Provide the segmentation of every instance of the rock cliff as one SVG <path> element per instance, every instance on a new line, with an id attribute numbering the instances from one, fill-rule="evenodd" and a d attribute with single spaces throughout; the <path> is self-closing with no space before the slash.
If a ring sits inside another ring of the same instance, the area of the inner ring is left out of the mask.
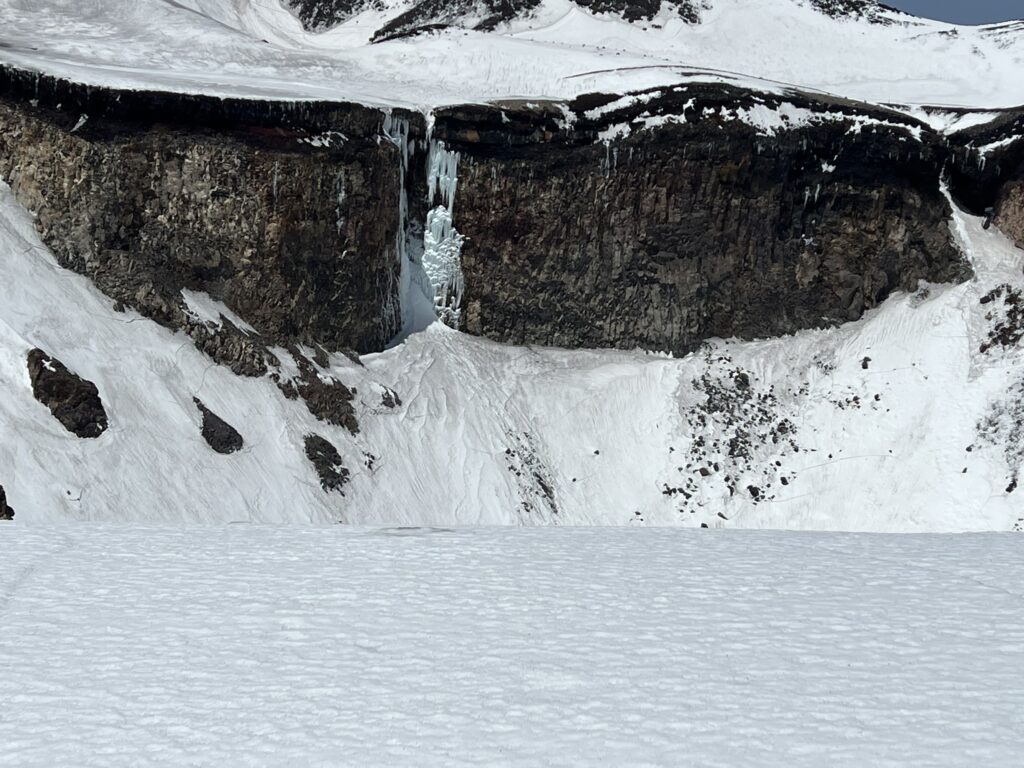
<path id="1" fill-rule="evenodd" d="M 3 68 L 0 72 L 0 173 L 22 203 L 36 214 L 41 237 L 65 266 L 89 276 L 110 297 L 168 326 L 189 330 L 210 353 L 246 373 L 263 372 L 263 345 L 303 343 L 366 351 L 379 349 L 400 328 L 399 263 L 396 247 L 400 190 L 399 150 L 381 137 L 383 113 L 350 104 L 259 103 L 141 92 L 111 92 Z M 210 335 L 208 323 L 198 322 L 182 297 L 182 289 L 207 293 L 245 319 L 255 332 Z"/>
<path id="2" fill-rule="evenodd" d="M 591 94 L 568 104 L 522 102 L 445 108 L 435 112 L 431 137 L 423 115 L 332 103 L 267 103 L 92 88 L 0 68 L 0 174 L 35 215 L 44 241 L 65 266 L 87 275 L 115 301 L 191 335 L 199 347 L 240 374 L 259 375 L 278 367 L 268 347 L 344 350 L 379 351 L 402 326 L 403 258 L 421 262 L 445 317 L 468 332 L 503 341 L 576 347 L 633 347 L 686 353 L 711 336 L 766 337 L 855 319 L 897 290 L 962 279 L 968 272 L 949 235 L 949 204 L 941 183 L 948 176 L 954 196 L 972 210 L 996 206 L 999 223 L 1013 236 L 1024 238 L 1019 114 L 949 140 L 899 112 L 795 92 L 772 96 L 723 85 L 689 85 L 620 97 Z M 187 301 L 193 292 L 207 293 L 232 315 L 212 324 Z"/>
<path id="3" fill-rule="evenodd" d="M 510 104 L 501 109 L 457 108 L 439 113 L 434 135 L 460 154 L 454 225 L 465 240 L 461 254 L 464 288 L 462 324 L 469 332 L 515 343 L 656 349 L 685 354 L 709 336 L 765 337 L 855 319 L 898 289 L 914 290 L 921 280 L 943 282 L 963 277 L 965 268 L 948 232 L 949 206 L 939 187 L 947 152 L 942 139 L 916 122 L 896 114 L 849 103 L 761 97 L 724 86 L 690 86 L 614 102 L 608 97 L 585 97 L 570 106 L 568 118 L 562 109 Z"/>

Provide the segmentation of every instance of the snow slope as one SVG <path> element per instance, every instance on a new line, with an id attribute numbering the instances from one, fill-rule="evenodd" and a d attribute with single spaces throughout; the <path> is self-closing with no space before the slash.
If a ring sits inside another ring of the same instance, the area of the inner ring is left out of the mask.
<path id="1" fill-rule="evenodd" d="M 884 766 L 1017 768 L 1024 745 L 1024 618 L 1020 610 L 1024 539 L 1012 536 L 906 537 L 609 530 L 290 530 L 242 526 L 182 529 L 88 526 L 35 529 L 14 524 L 0 538 L 0 701 L 4 701 L 0 765 L 12 768 L 107 768 L 167 765 L 391 766 L 676 766 L 799 768 Z"/>
<path id="2" fill-rule="evenodd" d="M 187 339 L 130 313 L 121 313 L 83 277 L 64 271 L 39 241 L 29 217 L 4 186 L 0 191 L 0 404 L 0 481 L 20 520 L 343 522 L 368 525 L 545 524 L 674 525 L 892 531 L 1008 530 L 1022 525 L 1020 493 L 1009 488 L 1024 458 L 1021 394 L 1024 390 L 1024 349 L 999 347 L 980 352 L 1009 306 L 1002 300 L 980 303 L 999 284 L 1024 289 L 1024 252 L 977 219 L 957 214 L 955 228 L 975 266 L 977 279 L 962 285 L 925 287 L 913 296 L 897 295 L 855 324 L 760 343 L 720 341 L 682 360 L 650 354 L 508 347 L 457 333 L 437 323 L 359 365 L 334 355 L 329 372 L 357 391 L 358 437 L 315 421 L 301 403 L 288 401 L 269 379 L 242 379 L 204 357 Z M 75 439 L 32 396 L 24 359 L 38 346 L 99 387 L 112 428 L 95 442 Z M 324 494 L 301 446 L 304 435 L 319 432 L 340 448 L 353 477 L 343 496 Z M 194 395 L 242 432 L 247 447 L 231 457 L 214 454 L 201 439 Z M 197 315 L 212 320 L 220 310 L 206 297 L 190 296 Z M 396 409 L 381 405 L 385 385 L 403 401 Z M 278 349 L 288 375 L 290 355 Z"/>
<path id="3" fill-rule="evenodd" d="M 1024 62 L 1024 28 L 1013 24 L 964 28 L 883 11 L 893 24 L 875 24 L 852 18 L 830 18 L 802 0 L 709 0 L 698 24 L 685 23 L 667 4 L 652 21 L 631 23 L 614 14 L 593 14 L 568 0 L 544 0 L 536 10 L 489 33 L 456 29 L 370 45 L 372 34 L 407 6 L 389 0 L 324 33 L 309 33 L 278 0 L 0 0 L 0 61 L 98 84 L 273 98 L 341 99 L 426 108 L 443 104 L 517 97 L 561 99 L 592 91 L 624 92 L 696 79 L 724 80 L 762 88 L 793 86 L 830 92 L 867 101 L 994 108 L 1024 104 L 1024 88 L 1018 75 Z"/>

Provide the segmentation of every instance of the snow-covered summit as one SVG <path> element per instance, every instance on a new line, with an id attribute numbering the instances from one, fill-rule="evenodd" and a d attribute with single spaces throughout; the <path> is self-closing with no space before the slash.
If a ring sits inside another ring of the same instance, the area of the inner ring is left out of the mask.
<path id="1" fill-rule="evenodd" d="M 310 98 L 417 107 L 518 98 L 561 100 L 596 91 L 621 93 L 697 80 L 726 81 L 761 90 L 798 87 L 875 103 L 954 106 L 975 109 L 1016 106 L 1023 103 L 1024 27 L 1018 24 L 964 27 L 910 17 L 869 0 L 694 0 L 672 3 L 627 0 L 237 0 L 0 0 L 0 62 L 102 85 L 279 99 Z"/>

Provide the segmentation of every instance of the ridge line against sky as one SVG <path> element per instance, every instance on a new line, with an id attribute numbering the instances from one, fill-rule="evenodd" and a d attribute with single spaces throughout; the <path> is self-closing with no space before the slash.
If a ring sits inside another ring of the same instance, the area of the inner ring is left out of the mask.
<path id="1" fill-rule="evenodd" d="M 956 23 L 967 24 L 985 24 L 1013 20 L 1024 19 L 1024 8 L 1019 0 L 880 0 L 885 4 L 918 16 Z"/>

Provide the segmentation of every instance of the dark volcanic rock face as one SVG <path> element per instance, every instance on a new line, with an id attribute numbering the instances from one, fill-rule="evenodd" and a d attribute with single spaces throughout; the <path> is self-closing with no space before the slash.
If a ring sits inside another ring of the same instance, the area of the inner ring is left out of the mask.
<path id="1" fill-rule="evenodd" d="M 423 0 L 392 20 L 372 35 L 375 42 L 448 27 L 466 26 L 467 19 L 472 19 L 472 28 L 480 30 L 491 30 L 501 23 L 529 13 L 540 4 L 540 0 Z"/>
<path id="2" fill-rule="evenodd" d="M 194 402 L 202 416 L 201 435 L 211 448 L 219 454 L 228 455 L 241 450 L 244 445 L 244 440 L 237 430 L 217 415 L 208 409 L 200 399 L 194 397 Z"/>
<path id="3" fill-rule="evenodd" d="M 286 5 L 290 6 L 306 28 L 313 31 L 328 29 L 365 10 L 384 7 L 379 0 L 286 0 Z"/>
<path id="4" fill-rule="evenodd" d="M 21 203 L 36 213 L 40 235 L 63 265 L 89 276 L 107 295 L 172 328 L 190 328 L 179 290 L 185 288 L 208 292 L 252 324 L 266 341 L 283 344 L 299 342 L 368 351 L 381 349 L 398 328 L 398 260 L 395 243 L 400 192 L 398 149 L 380 138 L 381 113 L 346 105 L 269 105 L 157 94 L 103 92 L 44 79 L 40 99 L 31 107 L 23 90 L 32 87 L 8 71 L 0 80 L 0 171 Z M 238 341 L 226 354 L 245 372 L 261 373 L 258 346 Z"/>
<path id="5" fill-rule="evenodd" d="M 857 18 L 864 18 L 874 22 L 884 21 L 881 15 L 882 7 L 876 0 L 810 0 L 810 4 L 820 11 L 834 18 L 852 17 Z"/>
<path id="6" fill-rule="evenodd" d="M 325 492 L 337 492 L 343 494 L 343 488 L 349 482 L 350 474 L 349 470 L 343 466 L 342 457 L 335 446 L 319 435 L 311 434 L 305 437 L 304 444 L 306 456 L 313 465 L 320 479 L 321 485 Z"/>
<path id="7" fill-rule="evenodd" d="M 838 102 L 830 119 L 767 137 L 739 120 L 711 117 L 707 111 L 744 105 L 742 94 L 684 88 L 660 101 L 646 102 L 645 114 L 676 110 L 689 101 L 690 121 L 639 132 L 603 145 L 582 140 L 634 115 L 609 113 L 588 121 L 594 105 L 577 104 L 578 121 L 571 131 L 562 131 L 547 117 L 505 111 L 505 144 L 492 143 L 486 116 L 458 109 L 438 116 L 437 133 L 462 153 L 454 223 L 466 240 L 461 254 L 465 285 L 462 321 L 467 331 L 503 341 L 573 347 L 637 347 L 686 353 L 707 337 L 764 337 L 855 319 L 898 289 L 914 290 L 919 280 L 952 281 L 964 275 L 964 265 L 949 236 L 949 208 L 940 191 L 939 176 L 945 156 L 942 144 L 915 141 L 907 128 L 885 123 L 857 128 Z M 892 114 L 883 113 L 870 119 L 892 121 Z"/>
<path id="8" fill-rule="evenodd" d="M 10 521 L 14 519 L 15 515 L 14 509 L 8 505 L 6 493 L 2 485 L 0 488 L 0 521 Z"/>
<path id="9" fill-rule="evenodd" d="M 587 8 L 595 13 L 614 13 L 620 15 L 628 21 L 637 21 L 650 19 L 661 10 L 662 0 L 575 0 L 578 6 Z M 679 15 L 685 20 L 694 23 L 699 22 L 699 8 L 701 3 L 696 0 L 683 0 L 676 4 Z"/>
<path id="10" fill-rule="evenodd" d="M 502 23 L 529 16 L 540 6 L 541 0 L 419 0 L 371 34 L 374 42 L 452 27 L 466 27 L 484 31 L 492 30 Z M 290 0 L 290 4 L 307 29 L 319 31 L 344 22 L 363 10 L 374 9 L 380 10 L 384 7 L 380 0 Z M 595 13 L 611 13 L 630 21 L 651 20 L 662 7 L 662 0 L 576 0 L 576 4 Z M 699 22 L 699 11 L 705 4 L 699 0 L 679 0 L 674 4 L 681 18 L 693 23 Z"/>
<path id="11" fill-rule="evenodd" d="M 28 353 L 27 364 L 34 397 L 49 409 L 55 418 L 70 432 L 81 438 L 98 438 L 108 428 L 108 419 L 96 385 L 71 372 L 60 362 L 37 348 Z"/>
<path id="12" fill-rule="evenodd" d="M 957 147 L 950 170 L 954 194 L 960 204 L 976 215 L 994 214 L 994 223 L 1019 245 L 1024 248 L 1024 109 L 1006 110 L 996 119 L 989 123 L 962 131 L 953 137 Z"/>

